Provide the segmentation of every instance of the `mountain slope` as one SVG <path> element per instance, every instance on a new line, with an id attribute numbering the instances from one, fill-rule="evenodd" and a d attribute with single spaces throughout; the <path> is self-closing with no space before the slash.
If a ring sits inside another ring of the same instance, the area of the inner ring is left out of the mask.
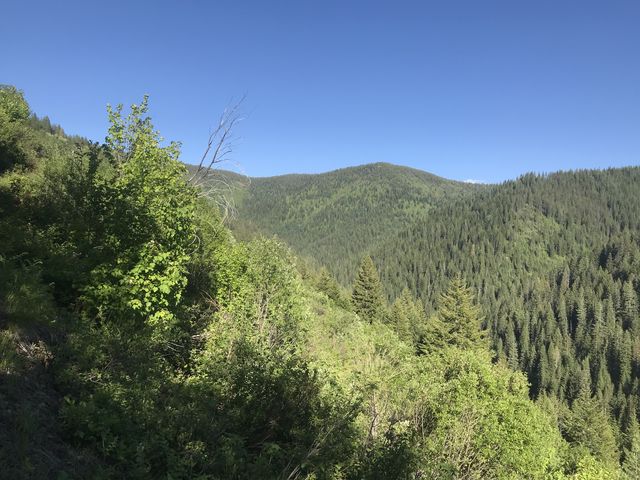
<path id="1" fill-rule="evenodd" d="M 586 390 L 608 406 L 624 431 L 635 428 L 628 423 L 637 415 L 637 397 L 640 392 L 640 312 L 638 308 L 640 283 L 640 167 L 558 173 L 546 176 L 527 175 L 469 199 L 461 199 L 438 208 L 376 250 L 374 257 L 391 299 L 407 286 L 420 298 L 431 313 L 437 307 L 438 297 L 453 276 L 460 275 L 474 288 L 482 305 L 494 349 L 513 368 L 519 368 L 528 374 L 534 397 L 543 394 L 572 402 Z"/>
<path id="2" fill-rule="evenodd" d="M 256 180 L 239 200 L 239 225 L 249 220 L 257 231 L 277 234 L 300 252 L 329 267 L 345 284 L 350 281 L 351 266 L 362 252 L 369 250 L 378 266 L 389 300 L 397 297 L 405 286 L 421 301 L 430 315 L 437 311 L 438 298 L 453 277 L 460 274 L 479 297 L 493 349 L 511 368 L 527 372 L 533 397 L 543 395 L 573 404 L 586 390 L 608 408 L 627 436 L 634 430 L 631 419 L 638 417 L 637 397 L 640 393 L 640 210 L 640 168 L 589 170 L 541 175 L 530 174 L 498 186 L 472 189 L 422 173 L 380 163 L 317 176 L 295 175 Z"/>
<path id="3" fill-rule="evenodd" d="M 456 272 L 468 272 L 480 288 L 483 272 L 500 271 L 505 278 L 505 287 L 510 291 L 543 273 L 555 271 L 581 256 L 591 256 L 595 260 L 608 243 L 621 236 L 638 234 L 640 227 L 640 167 L 622 169 L 590 170 L 557 173 L 546 176 L 530 174 L 480 193 L 471 199 L 462 199 L 442 205 L 395 235 L 374 252 L 392 297 L 407 285 L 428 303 L 433 302 L 446 279 Z"/>
<path id="4" fill-rule="evenodd" d="M 276 235 L 284 240 L 300 254 L 314 259 L 331 270 L 341 283 L 350 283 L 361 256 L 410 223 L 420 218 L 435 205 L 472 194 L 489 187 L 447 180 L 419 170 L 383 163 L 376 163 L 319 174 L 299 174 L 262 178 L 251 178 L 245 190 L 234 188 L 237 217 L 232 226 L 241 235 L 256 231 Z M 227 177 L 236 185 L 243 185 L 234 175 Z M 227 172 L 221 172 L 214 175 L 225 176 Z"/>

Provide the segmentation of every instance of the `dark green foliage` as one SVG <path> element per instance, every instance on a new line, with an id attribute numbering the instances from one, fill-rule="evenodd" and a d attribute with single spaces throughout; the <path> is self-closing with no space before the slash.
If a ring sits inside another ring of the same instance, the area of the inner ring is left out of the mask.
<path id="1" fill-rule="evenodd" d="M 319 273 L 316 285 L 319 290 L 325 294 L 338 305 L 344 308 L 349 308 L 349 303 L 344 294 L 342 288 L 326 268 L 322 267 Z"/>
<path id="2" fill-rule="evenodd" d="M 447 328 L 438 312 L 440 296 L 447 290 L 450 279 L 459 275 L 466 279 L 484 314 L 483 328 L 497 359 L 526 372 L 531 383 L 531 396 L 550 395 L 571 406 L 585 388 L 604 408 L 619 443 L 617 426 L 622 424 L 626 404 L 640 392 L 640 339 L 638 335 L 638 299 L 640 271 L 640 168 L 568 172 L 544 176 L 532 175 L 440 204 L 373 250 L 387 298 L 404 298 L 406 288 L 424 304 L 427 318 L 418 334 L 419 351 L 427 353 L 441 349 L 447 342 Z M 392 307 L 389 319 L 401 336 L 408 337 L 401 301 Z M 580 454 L 575 459 L 575 467 L 599 472 L 591 462 Z M 390 234 L 380 222 L 381 239 Z M 283 185 L 281 194 L 286 196 L 288 187 Z"/>
<path id="3" fill-rule="evenodd" d="M 380 281 L 377 270 L 371 258 L 367 256 L 362 259 L 353 288 L 352 295 L 352 302 L 354 310 L 361 318 L 370 322 L 381 321 L 385 314 L 386 306 Z"/>
<path id="4" fill-rule="evenodd" d="M 29 108 L 23 97 L 22 93 L 13 87 L 7 86 L 0 86 L 0 174 L 17 165 L 25 165 L 29 160 L 29 152 L 25 151 L 25 147 L 29 140 L 30 132 L 26 125 L 30 112 Z"/>
<path id="5" fill-rule="evenodd" d="M 416 343 L 423 332 L 425 322 L 424 313 L 421 306 L 414 299 L 411 295 L 408 289 L 404 289 L 400 295 L 394 302 L 391 308 L 389 321 L 401 339 L 410 343 Z"/>
<path id="6" fill-rule="evenodd" d="M 640 433 L 638 430 L 637 422 L 634 429 L 627 434 L 628 442 L 627 440 L 628 447 L 624 447 L 624 460 L 622 466 L 623 471 L 629 479 L 640 478 Z"/>
<path id="7" fill-rule="evenodd" d="M 439 301 L 437 313 L 444 327 L 445 337 L 445 343 L 464 349 L 475 349 L 487 347 L 483 341 L 483 335 L 481 329 L 481 321 L 480 310 L 474 301 L 473 294 L 461 278 L 457 276 L 451 282 L 447 291 L 442 294 Z"/>
<path id="8" fill-rule="evenodd" d="M 52 125 L 48 118 L 40 119 L 32 113 L 21 91 L 12 86 L 0 85 L 0 174 L 14 168 L 31 168 L 40 160 L 59 155 L 63 149 L 69 151 L 76 145 L 87 145 L 87 141 L 79 137 L 66 137 L 60 126 Z"/>
<path id="9" fill-rule="evenodd" d="M 640 373 L 638 319 L 638 298 L 640 271 L 640 196 L 640 168 L 566 172 L 549 175 L 528 175 L 502 185 L 443 195 L 437 202 L 422 198 L 423 210 L 411 209 L 416 215 L 404 216 L 394 209 L 403 202 L 385 202 L 384 215 L 395 216 L 401 223 L 386 222 L 372 202 L 376 197 L 358 189 L 360 176 L 375 185 L 382 178 L 408 192 L 423 192 L 416 182 L 397 181 L 400 170 L 380 164 L 315 176 L 289 176 L 257 180 L 238 200 L 240 222 L 252 221 L 254 230 L 278 233 L 298 250 L 330 268 L 343 283 L 351 278 L 344 266 L 357 253 L 345 249 L 341 235 L 348 231 L 358 242 L 364 228 L 374 221 L 376 241 L 367 245 L 379 268 L 387 299 L 397 298 L 406 287 L 424 305 L 427 319 L 418 335 L 431 340 L 418 343 L 436 345 L 443 338 L 441 321 L 435 314 L 441 294 L 447 290 L 450 277 L 463 276 L 476 296 L 485 316 L 486 337 L 498 358 L 527 373 L 532 385 L 532 397 L 545 392 L 569 403 L 577 398 L 581 385 L 588 381 L 593 395 L 609 405 L 612 416 L 620 422 L 620 399 L 635 396 Z M 350 205 L 339 208 L 340 215 L 320 216 L 333 208 L 329 199 L 339 198 L 348 181 L 355 186 L 345 195 Z M 356 218 L 347 217 L 354 205 L 369 207 Z M 394 316 L 402 325 L 405 321 L 398 304 Z"/>
<path id="10" fill-rule="evenodd" d="M 438 324 L 431 320 L 438 308 L 440 295 L 448 288 L 449 278 L 460 275 L 468 281 L 483 311 L 488 339 L 498 358 L 526 372 L 532 385 L 532 397 L 545 392 L 570 403 L 578 397 L 582 384 L 588 384 L 592 395 L 604 401 L 614 419 L 620 421 L 622 412 L 619 402 L 637 395 L 638 359 L 637 308 L 640 272 L 640 198 L 636 193 L 640 188 L 640 168 L 569 172 L 545 176 L 529 175 L 478 194 L 472 199 L 461 199 L 432 210 L 429 214 L 374 253 L 388 295 L 396 295 L 407 287 L 424 303 L 432 330 L 438 331 Z"/>
<path id="11" fill-rule="evenodd" d="M 582 395 L 574 401 L 572 408 L 561 421 L 561 429 L 564 436 L 574 445 L 585 448 L 597 459 L 607 465 L 616 466 L 619 460 L 614 430 L 609 422 L 609 417 L 603 404 L 590 397 L 587 391 L 583 391 Z"/>
<path id="12" fill-rule="evenodd" d="M 52 138 L 50 129 L 27 123 L 28 107 L 18 120 L 35 142 L 42 141 L 60 154 L 0 177 L 0 367 L 1 434 L 3 472 L 14 478 L 40 478 L 59 475 L 63 478 L 270 478 L 327 474 L 350 457 L 354 403 L 320 377 L 299 350 L 301 317 L 304 311 L 297 298 L 300 288 L 290 255 L 282 246 L 268 240 L 237 245 L 216 218 L 211 207 L 197 202 L 196 191 L 186 183 L 184 166 L 177 160 L 177 146 L 162 147 L 146 113 L 146 98 L 125 120 L 119 108 L 111 112 L 111 131 L 105 147 L 83 144 L 77 151 L 63 134 Z M 30 145 L 15 144 L 28 159 Z"/>

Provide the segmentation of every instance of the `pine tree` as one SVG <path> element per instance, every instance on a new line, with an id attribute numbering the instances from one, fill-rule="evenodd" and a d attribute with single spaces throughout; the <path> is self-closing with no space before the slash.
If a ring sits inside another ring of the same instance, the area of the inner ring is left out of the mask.
<path id="1" fill-rule="evenodd" d="M 429 354 L 438 351 L 440 351 L 448 345 L 449 345 L 449 334 L 447 328 L 438 315 L 434 314 L 425 319 L 424 325 L 419 334 L 417 341 L 417 348 L 419 353 L 424 354 Z"/>
<path id="2" fill-rule="evenodd" d="M 622 307 L 623 320 L 625 329 L 630 329 L 636 335 L 640 329 L 638 314 L 638 306 L 637 297 L 631 281 L 626 281 L 623 287 L 622 293 L 623 309 Z"/>
<path id="3" fill-rule="evenodd" d="M 530 330 L 530 319 L 528 315 L 525 315 L 523 319 L 520 335 L 519 342 L 520 340 L 520 355 L 521 365 L 523 369 L 527 369 L 530 367 L 532 360 L 534 356 L 531 351 Z"/>
<path id="4" fill-rule="evenodd" d="M 623 450 L 624 458 L 622 466 L 624 472 L 630 480 L 640 478 L 640 430 L 636 415 L 635 402 L 632 398 L 628 405 L 623 418 L 624 442 L 624 446 Z"/>
<path id="5" fill-rule="evenodd" d="M 546 346 L 543 344 L 538 352 L 535 375 L 535 386 L 537 389 L 537 394 L 539 395 L 544 393 L 548 393 L 550 382 L 550 368 Z"/>
<path id="6" fill-rule="evenodd" d="M 596 394 L 603 404 L 609 404 L 609 403 L 613 397 L 614 391 L 614 386 L 607 368 L 605 354 L 601 354 L 598 358 L 597 376 L 596 379 L 595 388 Z"/>
<path id="7" fill-rule="evenodd" d="M 438 310 L 438 314 L 445 326 L 448 337 L 446 343 L 464 348 L 482 348 L 486 346 L 484 337 L 484 333 L 481 329 L 481 322 L 480 309 L 474 301 L 474 297 L 471 290 L 464 282 L 460 276 L 456 276 L 450 283 L 448 291 L 441 295 Z"/>
<path id="8" fill-rule="evenodd" d="M 613 466 L 618 464 L 618 453 L 614 431 L 609 421 L 609 417 L 604 406 L 595 399 L 590 397 L 587 391 L 583 389 L 580 395 L 573 404 L 570 412 L 562 422 L 562 429 L 565 436 L 570 442 L 587 448 L 594 457 L 608 465 Z"/>
<path id="9" fill-rule="evenodd" d="M 640 434 L 636 434 L 629 449 L 624 448 L 624 460 L 622 466 L 623 471 L 630 480 L 640 478 Z"/>
<path id="10" fill-rule="evenodd" d="M 325 294 L 338 305 L 346 307 L 341 290 L 339 285 L 333 276 L 329 273 L 327 269 L 323 267 L 320 272 L 317 285 L 318 289 Z"/>
<path id="11" fill-rule="evenodd" d="M 582 361 L 579 379 L 579 391 L 578 393 L 579 397 L 586 397 L 590 398 L 592 395 L 592 383 L 591 372 L 590 359 L 588 356 Z"/>
<path id="12" fill-rule="evenodd" d="M 622 336 L 618 353 L 618 364 L 620 373 L 619 384 L 619 388 L 622 388 L 624 392 L 631 382 L 632 364 L 632 358 L 633 354 L 632 351 L 633 343 L 630 331 L 625 331 Z"/>
<path id="13" fill-rule="evenodd" d="M 558 324 L 563 336 L 568 336 L 569 332 L 569 324 L 566 306 L 566 301 L 563 295 L 561 294 L 558 299 L 557 306 L 557 312 L 556 316 Z"/>
<path id="14" fill-rule="evenodd" d="M 576 343 L 579 353 L 586 353 L 587 311 L 585 303 L 583 290 L 581 288 L 575 306 L 575 331 L 574 329 Z"/>
<path id="15" fill-rule="evenodd" d="M 505 345 L 507 357 L 507 362 L 510 368 L 514 370 L 517 370 L 519 366 L 519 359 L 517 343 L 513 326 L 512 322 L 507 325 L 507 329 L 505 337 Z"/>
<path id="16" fill-rule="evenodd" d="M 561 293 L 563 293 L 567 291 L 570 285 L 570 271 L 568 265 L 565 265 L 565 266 L 562 273 L 560 281 L 560 289 Z"/>
<path id="17" fill-rule="evenodd" d="M 413 342 L 414 338 L 413 333 L 416 327 L 415 324 L 416 319 L 415 316 L 415 307 L 412 296 L 407 288 L 404 288 L 400 296 L 394 301 L 391 311 L 391 323 L 400 338 L 407 342 Z"/>
<path id="18" fill-rule="evenodd" d="M 362 318 L 372 323 L 375 321 L 381 321 L 384 315 L 386 307 L 381 282 L 377 270 L 371 258 L 367 255 L 362 261 L 354 285 L 352 295 L 352 302 L 356 313 Z"/>
<path id="19" fill-rule="evenodd" d="M 599 353 L 603 351 L 604 345 L 605 324 L 603 310 L 601 302 L 596 302 L 594 306 L 594 316 L 592 330 L 592 336 L 591 343 L 594 353 Z"/>

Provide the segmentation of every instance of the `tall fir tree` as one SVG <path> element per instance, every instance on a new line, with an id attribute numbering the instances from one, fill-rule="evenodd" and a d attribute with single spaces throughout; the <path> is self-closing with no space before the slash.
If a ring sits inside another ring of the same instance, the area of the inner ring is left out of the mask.
<path id="1" fill-rule="evenodd" d="M 622 469 L 629 479 L 635 479 L 640 478 L 640 429 L 636 415 L 635 401 L 633 399 L 628 406 L 623 419 L 624 440 L 623 443 L 623 458 Z"/>
<path id="2" fill-rule="evenodd" d="M 386 308 L 386 303 L 383 294 L 382 285 L 376 268 L 370 256 L 365 256 L 362 261 L 354 284 L 352 295 L 352 302 L 354 307 L 354 311 L 362 318 L 372 323 L 383 319 Z"/>
<path id="3" fill-rule="evenodd" d="M 571 409 L 561 423 L 561 428 L 566 439 L 572 443 L 585 448 L 598 460 L 609 466 L 617 466 L 619 458 L 614 429 L 612 426 L 605 406 L 589 395 L 587 389 L 583 388 L 579 396 L 574 402 Z"/>
<path id="4" fill-rule="evenodd" d="M 510 368 L 514 370 L 517 370 L 519 366 L 519 358 L 517 342 L 516 337 L 514 330 L 513 323 L 509 323 L 507 326 L 507 330 L 505 338 L 505 347 L 507 358 L 507 363 Z"/>
<path id="5" fill-rule="evenodd" d="M 622 305 L 623 325 L 626 329 L 630 329 L 635 334 L 639 333 L 640 328 L 637 296 L 633 287 L 633 283 L 629 280 L 624 284 L 622 292 Z"/>
<path id="6" fill-rule="evenodd" d="M 438 310 L 438 314 L 445 327 L 448 336 L 447 343 L 463 348 L 483 348 L 487 346 L 484 333 L 481 328 L 482 321 L 480 307 L 475 303 L 473 293 L 460 276 L 456 276 L 450 283 L 448 290 L 441 295 Z"/>

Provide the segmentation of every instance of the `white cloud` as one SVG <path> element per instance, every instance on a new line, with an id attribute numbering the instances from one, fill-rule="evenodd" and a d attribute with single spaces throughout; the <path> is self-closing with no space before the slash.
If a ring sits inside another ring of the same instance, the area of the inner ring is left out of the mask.
<path id="1" fill-rule="evenodd" d="M 477 184 L 484 184 L 485 182 L 480 180 L 472 179 L 467 179 L 463 181 L 464 183 Z"/>

